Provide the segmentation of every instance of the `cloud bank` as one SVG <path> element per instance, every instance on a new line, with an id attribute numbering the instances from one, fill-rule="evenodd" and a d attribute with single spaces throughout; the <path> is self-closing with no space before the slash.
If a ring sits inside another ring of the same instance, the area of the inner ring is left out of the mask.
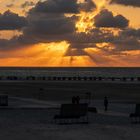
<path id="1" fill-rule="evenodd" d="M 97 15 L 96 15 L 94 19 L 95 19 L 95 26 L 98 27 L 110 27 L 119 28 L 123 28 L 128 27 L 129 23 L 129 19 L 128 21 L 124 16 L 121 15 L 113 16 L 113 13 L 105 9 L 103 10 Z"/>
<path id="2" fill-rule="evenodd" d="M 8 10 L 9 11 L 7 11 L 2 14 L 0 14 L 0 30 L 17 30 L 21 29 L 26 26 L 27 26 L 27 19 L 25 17 L 19 16 L 19 15 L 12 12 Z"/>
<path id="3" fill-rule="evenodd" d="M 0 39 L 0 51 L 7 51 L 14 50 L 20 48 L 28 47 L 28 46 L 40 43 L 45 43 L 66 41 L 70 44 L 70 48 L 67 51 L 66 56 L 83 55 L 87 55 L 87 53 L 83 50 L 88 49 L 96 49 L 96 51 L 103 52 L 98 55 L 92 54 L 88 55 L 98 63 L 101 63 L 101 59 L 103 62 L 108 59 L 104 57 L 100 59 L 96 57 L 101 57 L 101 55 L 109 56 L 116 55 L 122 55 L 125 51 L 140 50 L 140 29 L 134 29 L 129 27 L 129 21 L 127 18 L 120 14 L 115 15 L 110 11 L 106 9 L 99 11 L 93 19 L 93 27 L 88 33 L 82 32 L 77 32 L 76 24 L 80 17 L 80 12 L 82 11 L 88 13 L 96 11 L 96 7 L 95 3 L 91 0 L 87 0 L 81 3 L 76 0 L 46 0 L 48 1 L 39 2 L 32 8 L 28 12 L 26 17 L 20 16 L 17 14 L 10 11 L 6 11 L 6 12 L 0 15 L 0 30 L 19 30 L 23 33 L 19 36 L 14 36 L 11 40 L 4 39 Z M 26 2 L 21 6 L 25 7 L 31 4 Z M 118 34 L 114 34 L 114 30 L 118 30 Z"/>
<path id="4" fill-rule="evenodd" d="M 110 4 L 119 4 L 127 6 L 140 7 L 140 1 L 138 0 L 111 0 Z"/>

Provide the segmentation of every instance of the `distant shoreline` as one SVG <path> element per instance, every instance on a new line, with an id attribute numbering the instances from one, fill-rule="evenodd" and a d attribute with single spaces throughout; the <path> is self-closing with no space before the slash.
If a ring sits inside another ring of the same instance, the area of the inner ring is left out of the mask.
<path id="1" fill-rule="evenodd" d="M 64 82 L 69 83 L 85 83 L 86 84 L 91 83 L 96 84 L 94 83 L 101 84 L 106 84 L 104 83 L 111 84 L 135 84 L 133 85 L 138 84 L 140 84 L 140 81 L 133 81 L 135 82 L 131 81 L 61 81 L 53 80 L 55 81 L 51 80 L 49 81 L 35 80 L 0 80 L 0 83 L 43 83 L 41 84 L 46 83 L 66 83 Z"/>
<path id="2" fill-rule="evenodd" d="M 22 68 L 21 69 L 23 68 L 24 69 L 32 68 L 31 69 L 33 68 L 34 69 L 38 68 L 36 69 L 82 69 L 80 68 L 85 69 L 90 69 L 88 68 L 95 69 L 93 68 L 97 69 L 108 68 L 106 69 L 110 68 L 114 68 L 112 69 L 117 68 L 131 68 L 129 69 L 133 68 L 131 69 L 136 68 L 140 68 L 140 67 L 128 67 L 130 66 L 126 67 L 121 66 L 123 67 L 108 67 L 110 66 L 104 67 L 95 67 L 97 66 L 93 67 L 86 67 L 88 66 L 84 67 L 51 67 L 45 66 L 47 67 L 43 66 L 28 66 L 30 67 L 24 66 L 0 66 L 0 70 L 2 68 L 3 69 L 7 68 L 5 69 L 9 68 L 13 69 L 17 68 L 16 69 Z"/>
<path id="3" fill-rule="evenodd" d="M 86 81 L 105 82 L 132 82 L 130 83 L 140 82 L 140 67 L 0 67 L 0 80 L 3 81 L 48 81 L 83 81 L 88 82 Z"/>

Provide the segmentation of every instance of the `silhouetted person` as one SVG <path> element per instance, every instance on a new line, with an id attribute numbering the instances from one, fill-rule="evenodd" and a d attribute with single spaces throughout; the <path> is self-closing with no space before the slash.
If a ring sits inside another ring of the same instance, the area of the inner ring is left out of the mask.
<path id="1" fill-rule="evenodd" d="M 109 110 L 108 109 L 108 100 L 106 96 L 104 98 L 104 103 L 105 111 Z"/>
<path id="2" fill-rule="evenodd" d="M 76 102 L 76 97 L 74 95 L 72 98 L 72 104 L 75 104 Z"/>
<path id="3" fill-rule="evenodd" d="M 79 104 L 80 100 L 80 97 L 78 95 L 76 98 L 76 104 Z"/>
<path id="4" fill-rule="evenodd" d="M 78 96 L 73 96 L 72 99 L 72 104 L 79 104 L 80 100 L 80 97 Z"/>
<path id="5" fill-rule="evenodd" d="M 86 94 L 86 97 L 85 98 L 87 103 L 90 104 L 91 100 L 91 93 L 89 92 L 84 93 Z"/>

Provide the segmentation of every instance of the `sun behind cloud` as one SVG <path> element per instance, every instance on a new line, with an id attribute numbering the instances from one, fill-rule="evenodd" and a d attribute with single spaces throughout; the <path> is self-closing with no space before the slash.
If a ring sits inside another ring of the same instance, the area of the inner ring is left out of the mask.
<path id="1" fill-rule="evenodd" d="M 135 3 L 124 2 L 120 2 L 116 0 L 45 0 L 41 1 L 37 0 L 31 0 L 27 1 L 25 0 L 17 1 L 6 0 L 0 2 L 0 8 L 1 12 L 0 17 L 0 66 L 45 66 L 49 67 L 56 66 L 60 67 L 67 66 L 71 67 L 76 66 L 86 66 L 84 67 L 93 66 L 140 66 L 139 60 L 140 33 L 139 16 L 140 9 L 139 2 Z"/>

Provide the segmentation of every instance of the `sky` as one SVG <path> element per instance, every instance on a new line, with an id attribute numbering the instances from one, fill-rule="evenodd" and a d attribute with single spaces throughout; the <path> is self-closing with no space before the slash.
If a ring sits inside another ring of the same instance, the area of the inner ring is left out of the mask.
<path id="1" fill-rule="evenodd" d="M 43 67 L 140 67 L 140 20 L 140 0 L 27 0 L 0 0 L 0 66 Z"/>

